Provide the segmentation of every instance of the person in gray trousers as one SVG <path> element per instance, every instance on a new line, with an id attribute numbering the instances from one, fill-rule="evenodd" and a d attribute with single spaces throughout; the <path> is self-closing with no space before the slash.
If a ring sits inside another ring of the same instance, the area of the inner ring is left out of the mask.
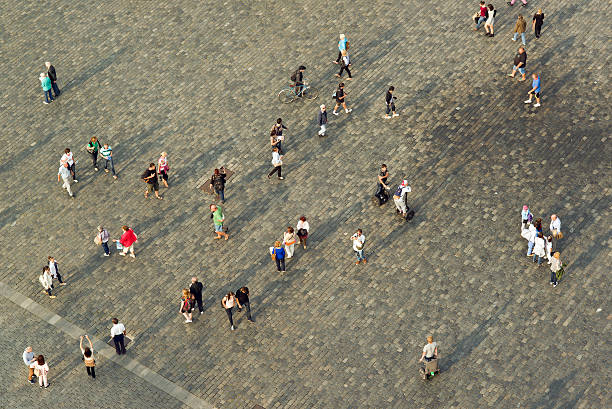
<path id="1" fill-rule="evenodd" d="M 327 115 L 326 108 L 325 104 L 320 106 L 320 110 L 318 113 L 318 124 L 320 127 L 318 134 L 321 137 L 325 136 L 327 121 Z"/>

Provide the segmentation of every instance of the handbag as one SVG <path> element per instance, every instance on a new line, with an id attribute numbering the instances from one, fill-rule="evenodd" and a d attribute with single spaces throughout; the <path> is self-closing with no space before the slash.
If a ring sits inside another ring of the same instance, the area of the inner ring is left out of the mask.
<path id="1" fill-rule="evenodd" d="M 95 239 L 94 237 L 94 242 L 96 245 L 100 245 L 102 244 L 102 240 L 99 235 L 96 235 Z"/>
<path id="2" fill-rule="evenodd" d="M 562 239 L 564 237 L 562 232 L 559 231 L 557 234 L 556 238 L 558 239 Z"/>

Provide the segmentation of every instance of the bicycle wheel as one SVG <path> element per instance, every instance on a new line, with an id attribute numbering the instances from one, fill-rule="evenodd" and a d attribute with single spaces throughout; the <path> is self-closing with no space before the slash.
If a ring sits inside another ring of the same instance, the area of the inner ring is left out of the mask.
<path id="1" fill-rule="evenodd" d="M 308 86 L 308 88 L 303 91 L 303 96 L 308 99 L 314 99 L 318 97 L 318 93 L 319 93 L 318 89 L 316 87 Z"/>
<path id="2" fill-rule="evenodd" d="M 278 98 L 280 102 L 287 104 L 292 102 L 296 96 L 294 92 L 290 89 L 286 88 L 281 90 L 278 94 Z"/>

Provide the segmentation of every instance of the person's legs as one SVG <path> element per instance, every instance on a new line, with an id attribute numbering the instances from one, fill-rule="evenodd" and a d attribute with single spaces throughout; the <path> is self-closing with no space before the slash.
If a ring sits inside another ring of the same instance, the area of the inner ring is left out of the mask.
<path id="1" fill-rule="evenodd" d="M 556 274 L 556 273 L 551 270 L 551 274 L 550 281 L 551 284 L 555 284 L 557 283 Z"/>
<path id="2" fill-rule="evenodd" d="M 534 242 L 529 241 L 528 244 L 527 255 L 528 257 L 532 255 L 533 248 L 534 246 Z"/>
<path id="3" fill-rule="evenodd" d="M 77 181 L 76 172 L 76 163 L 73 163 L 70 167 L 69 165 L 70 174 L 71 172 L 74 181 Z"/>
<path id="4" fill-rule="evenodd" d="M 519 69 L 519 73 L 520 72 L 522 76 L 522 77 L 523 82 L 526 78 L 526 70 L 524 68 L 520 67 Z"/>
<path id="5" fill-rule="evenodd" d="M 285 264 L 285 258 L 284 258 L 280 260 L 281 271 L 284 272 L 286 271 Z"/>
<path id="6" fill-rule="evenodd" d="M 108 248 L 108 244 L 107 242 L 103 242 L 101 243 L 104 251 L 104 254 L 109 255 L 110 253 L 109 246 Z"/>
<path id="7" fill-rule="evenodd" d="M 512 39 L 514 40 L 512 41 L 516 41 L 518 37 L 519 33 L 517 32 L 515 32 Z"/>
<path id="8" fill-rule="evenodd" d="M 280 168 L 280 166 L 275 166 L 272 170 L 268 175 L 268 178 L 272 176 L 275 173 L 279 172 Z"/>
<path id="9" fill-rule="evenodd" d="M 252 319 L 250 306 L 250 302 L 247 302 L 242 304 L 246 309 L 247 314 L 247 318 L 249 321 L 253 321 Z"/>
<path id="10" fill-rule="evenodd" d="M 122 334 L 119 335 L 119 340 L 121 348 L 121 353 L 123 354 L 127 353 L 126 352 L 124 341 L 124 335 Z M 130 247 L 132 247 L 131 245 Z"/>
<path id="11" fill-rule="evenodd" d="M 332 113 L 336 114 L 337 110 L 340 106 L 340 102 L 339 104 L 337 101 L 335 105 Z"/>
<path id="12" fill-rule="evenodd" d="M 521 33 L 522 44 L 525 46 L 526 44 L 526 39 L 524 31 L 523 33 Z"/>
<path id="13" fill-rule="evenodd" d="M 115 176 L 116 176 L 116 173 L 114 167 L 114 162 L 112 156 L 108 161 L 110 162 L 112 175 Z"/>
<path id="14" fill-rule="evenodd" d="M 230 324 L 232 328 L 234 326 L 233 321 L 232 312 L 232 308 L 226 308 L 225 310 L 228 316 L 228 319 L 230 323 Z"/>
<path id="15" fill-rule="evenodd" d="M 55 94 L 55 97 L 58 97 L 61 93 L 58 86 L 56 82 L 52 82 L 52 87 Z"/>
<path id="16" fill-rule="evenodd" d="M 392 102 L 391 105 L 391 109 L 393 116 L 398 116 L 398 114 L 396 112 L 396 108 L 394 102 Z"/>
<path id="17" fill-rule="evenodd" d="M 33 380 L 32 379 L 34 375 L 34 368 L 28 366 L 28 382 L 29 380 L 32 384 Z"/>
<path id="18" fill-rule="evenodd" d="M 202 313 L 203 313 L 203 301 L 201 295 L 200 297 L 196 297 L 196 301 L 198 308 L 199 312 Z"/>
<path id="19" fill-rule="evenodd" d="M 486 19 L 485 17 L 481 16 L 478 20 L 478 22 L 475 29 L 478 30 L 482 24 Z"/>
<path id="20" fill-rule="evenodd" d="M 134 250 L 134 244 L 133 244 L 127 248 L 126 251 L 126 255 L 127 253 L 128 249 L 130 253 L 131 258 L 132 257 L 135 257 Z"/>
<path id="21" fill-rule="evenodd" d="M 224 197 L 224 189 L 219 189 L 218 191 L 215 187 L 215 192 L 218 196 L 219 195 L 221 202 L 223 203 L 225 202 Z"/>
<path id="22" fill-rule="evenodd" d="M 543 26 L 535 24 L 534 33 L 537 39 L 538 38 L 539 38 L 541 34 L 541 27 Z"/>
<path id="23" fill-rule="evenodd" d="M 56 270 L 56 275 L 58 280 L 60 284 L 64 283 L 62 279 L 61 275 L 58 270 L 57 272 Z"/>
<path id="24" fill-rule="evenodd" d="M 92 379 L 95 379 L 96 378 L 95 371 L 95 367 L 91 367 L 91 373 Z"/>
<path id="25" fill-rule="evenodd" d="M 348 79 L 351 79 L 352 77 L 352 75 L 348 66 L 346 66 L 345 69 L 348 75 Z"/>
<path id="26" fill-rule="evenodd" d="M 341 51 L 339 49 L 338 56 L 335 62 L 338 63 L 341 61 L 342 55 Z"/>
<path id="27" fill-rule="evenodd" d="M 91 368 L 87 366 L 86 367 L 87 375 L 90 376 L 91 376 Z"/>
<path id="28" fill-rule="evenodd" d="M 282 166 L 278 166 L 278 178 L 281 179 L 282 177 Z"/>
<path id="29" fill-rule="evenodd" d="M 66 178 L 62 180 L 64 181 L 63 187 L 66 189 L 70 196 L 74 195 L 71 189 L 71 185 L 70 181 Z"/>
<path id="30" fill-rule="evenodd" d="M 117 355 L 122 353 L 122 351 L 119 339 L 119 335 L 115 335 L 113 338 L 114 345 L 115 345 Z M 122 334 L 121 337 L 123 337 Z"/>
<path id="31" fill-rule="evenodd" d="M 279 272 L 283 270 L 281 270 L 280 259 L 276 258 L 275 258 L 275 262 L 277 267 L 277 271 Z"/>
<path id="32" fill-rule="evenodd" d="M 96 151 L 97 152 L 92 152 L 90 153 L 92 160 L 92 165 L 95 170 L 97 167 L 97 160 L 98 152 Z"/>

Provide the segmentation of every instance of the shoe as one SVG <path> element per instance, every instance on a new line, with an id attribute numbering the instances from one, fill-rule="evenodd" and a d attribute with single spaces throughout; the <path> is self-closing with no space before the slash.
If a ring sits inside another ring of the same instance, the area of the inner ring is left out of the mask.
<path id="1" fill-rule="evenodd" d="M 52 295 L 50 296 L 49 297 L 49 298 L 54 299 L 57 297 L 53 295 Z"/>
<path id="2" fill-rule="evenodd" d="M 400 116 L 398 115 L 400 114 L 395 113 L 391 116 L 396 117 Z"/>
<path id="3" fill-rule="evenodd" d="M 65 286 L 66 284 L 67 283 L 63 282 L 59 284 L 62 286 Z"/>
<path id="4" fill-rule="evenodd" d="M 360 264 L 360 260 L 359 260 L 355 263 L 356 265 Z"/>
<path id="5" fill-rule="evenodd" d="M 336 77 L 340 78 L 342 77 L 338 74 L 335 74 Z"/>
<path id="6" fill-rule="evenodd" d="M 337 61 L 333 61 L 334 64 L 339 64 L 339 62 Z"/>
<path id="7" fill-rule="evenodd" d="M 512 6 L 514 5 L 510 2 L 508 2 L 506 3 L 510 6 Z"/>
<path id="8" fill-rule="evenodd" d="M 512 41 L 516 42 L 518 40 L 516 38 L 512 37 Z"/>
<path id="9" fill-rule="evenodd" d="M 115 175 L 114 174 L 113 178 L 116 179 L 119 177 Z"/>
<path id="10" fill-rule="evenodd" d="M 526 80 L 527 79 L 523 78 L 521 78 L 517 81 L 522 82 Z"/>
<path id="11" fill-rule="evenodd" d="M 333 114 L 337 116 L 340 114 L 335 111 L 332 111 L 332 115 Z"/>
<path id="12" fill-rule="evenodd" d="M 105 257 L 109 257 L 110 256 L 110 252 L 109 254 L 104 253 L 106 254 L 102 255 Z"/>
<path id="13" fill-rule="evenodd" d="M 249 322 L 253 324 L 255 324 L 254 320 L 250 319 L 248 319 Z"/>
<path id="14" fill-rule="evenodd" d="M 130 254 L 130 257 L 135 258 L 135 255 L 134 254 Z"/>
<path id="15" fill-rule="evenodd" d="M 366 264 L 367 264 L 367 259 L 363 259 L 363 263 Z"/>
<path id="16" fill-rule="evenodd" d="M 204 311 L 200 311 L 200 314 L 203 314 Z"/>
<path id="17" fill-rule="evenodd" d="M 43 100 L 43 104 L 50 104 L 48 102 L 44 101 Z"/>
<path id="18" fill-rule="evenodd" d="M 235 329 L 235 328 L 232 324 L 231 329 L 233 332 Z"/>
<path id="19" fill-rule="evenodd" d="M 74 198 L 74 194 L 70 193 L 69 196 Z"/>
<path id="20" fill-rule="evenodd" d="M 352 112 L 352 108 L 350 108 L 344 111 L 347 113 L 348 113 Z"/>
<path id="21" fill-rule="evenodd" d="M 44 386 L 45 389 L 49 387 L 49 384 L 45 385 L 47 386 Z"/>
<path id="22" fill-rule="evenodd" d="M 35 384 L 35 382 L 32 378 L 32 380 L 27 381 L 31 384 Z"/>
<path id="23" fill-rule="evenodd" d="M 523 102 L 526 104 L 529 104 L 533 101 L 530 99 Z"/>
<path id="24" fill-rule="evenodd" d="M 532 106 L 536 108 L 542 105 L 539 103 L 537 103 Z"/>
<path id="25" fill-rule="evenodd" d="M 96 167 L 94 167 L 94 170 L 96 171 L 100 170 Z"/>
<path id="26" fill-rule="evenodd" d="M 385 114 L 384 119 L 390 119 L 392 118 L 388 115 L 386 115 Z"/>
<path id="27" fill-rule="evenodd" d="M 489 37 L 494 37 L 494 34 L 490 34 Z"/>
<path id="28" fill-rule="evenodd" d="M 528 4 L 523 3 L 522 6 L 523 7 L 527 7 Z"/>
<path id="29" fill-rule="evenodd" d="M 278 177 L 279 180 L 284 180 L 284 177 Z"/>
<path id="30" fill-rule="evenodd" d="M 267 178 L 270 179 L 271 175 L 267 175 Z"/>
<path id="31" fill-rule="evenodd" d="M 185 323 L 190 323 L 193 321 L 191 320 L 185 320 Z"/>
<path id="32" fill-rule="evenodd" d="M 78 180 L 77 179 L 73 179 L 73 182 L 78 183 Z"/>
<path id="33" fill-rule="evenodd" d="M 553 287 L 556 287 L 558 284 L 559 283 L 553 283 Z"/>

